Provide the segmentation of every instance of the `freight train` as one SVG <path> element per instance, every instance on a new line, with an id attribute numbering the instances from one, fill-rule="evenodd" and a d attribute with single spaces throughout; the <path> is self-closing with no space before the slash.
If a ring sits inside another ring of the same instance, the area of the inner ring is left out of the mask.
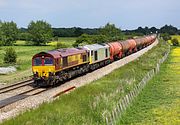
<path id="1" fill-rule="evenodd" d="M 134 39 L 130 39 L 123 41 L 116 41 L 107 43 L 97 44 L 87 45 L 80 47 L 76 48 L 72 48 L 60 49 L 44 52 L 40 52 L 40 53 L 34 55 L 32 59 L 32 68 L 34 83 L 36 85 L 42 86 L 46 86 L 48 85 L 53 86 L 59 83 L 80 75 L 84 74 L 90 71 L 92 71 L 109 64 L 116 60 L 118 60 L 122 58 L 138 51 L 148 46 L 154 42 L 156 38 L 155 34 L 147 36 L 146 36 L 139 38 Z"/>

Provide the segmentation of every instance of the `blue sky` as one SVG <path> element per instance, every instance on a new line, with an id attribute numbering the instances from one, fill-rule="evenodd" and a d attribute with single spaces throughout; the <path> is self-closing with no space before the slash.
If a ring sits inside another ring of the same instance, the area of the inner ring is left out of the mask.
<path id="1" fill-rule="evenodd" d="M 18 27 L 27 27 L 27 26 L 31 20 L 45 20 L 50 23 L 54 27 L 87 27 L 91 28 L 95 27 L 99 27 L 104 25 L 108 22 L 116 24 L 116 26 L 122 29 L 134 29 L 140 26 L 144 27 L 145 26 L 152 27 L 150 26 L 160 27 L 166 24 L 171 24 L 176 27 L 180 28 L 180 0 L 0 0 L 0 20 L 5 21 L 10 21 L 12 20 L 17 23 Z"/>

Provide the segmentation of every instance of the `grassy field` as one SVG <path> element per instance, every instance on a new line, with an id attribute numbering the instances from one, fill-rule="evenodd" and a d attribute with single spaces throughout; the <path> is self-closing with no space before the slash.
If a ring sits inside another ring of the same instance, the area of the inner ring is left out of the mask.
<path id="1" fill-rule="evenodd" d="M 143 78 L 144 74 L 154 67 L 158 59 L 162 57 L 167 48 L 167 46 L 164 42 L 160 42 L 157 46 L 141 57 L 135 61 L 128 64 L 116 70 L 104 77 L 85 86 L 78 88 L 74 91 L 68 94 L 62 96 L 57 100 L 51 103 L 46 103 L 42 105 L 37 109 L 29 111 L 23 114 L 5 122 L 2 124 L 11 124 L 15 125 L 24 124 L 31 124 L 35 125 L 48 124 L 54 124 L 52 125 L 61 124 L 73 125 L 86 124 L 91 125 L 98 124 L 104 124 L 104 120 L 102 118 L 102 113 L 112 110 L 117 103 L 117 99 L 118 100 L 133 88 L 133 86 L 139 82 Z"/>
<path id="2" fill-rule="evenodd" d="M 17 59 L 17 67 L 18 71 L 16 73 L 12 73 L 7 75 L 0 75 L 0 83 L 8 83 L 15 80 L 14 79 L 14 78 L 18 78 L 22 77 L 29 76 L 32 74 L 31 69 L 31 60 L 33 55 L 41 51 L 46 51 L 55 49 L 56 43 L 58 43 L 54 41 L 50 42 L 47 46 L 25 46 L 25 41 L 17 41 L 15 45 L 10 47 L 13 47 L 17 53 L 18 58 Z M 69 47 L 71 47 L 75 40 L 75 38 L 59 38 L 60 42 L 61 41 Z M 3 58 L 5 51 L 6 48 L 10 46 L 2 46 L 4 47 L 0 47 L 0 66 L 9 66 L 5 64 L 3 62 Z"/>
<path id="3" fill-rule="evenodd" d="M 128 124 L 145 125 L 150 125 L 154 124 L 159 125 L 180 125 L 180 47 L 176 48 L 172 48 L 172 50 L 168 59 L 161 67 L 160 73 L 149 82 L 143 91 L 138 97 L 135 101 L 133 105 L 129 108 L 122 118 L 118 123 L 119 124 L 123 124 L 127 125 Z"/>

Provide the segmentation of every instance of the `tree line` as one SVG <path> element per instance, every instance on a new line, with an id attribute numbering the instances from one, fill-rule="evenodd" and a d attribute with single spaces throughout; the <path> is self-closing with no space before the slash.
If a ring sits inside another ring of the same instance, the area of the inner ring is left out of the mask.
<path id="1" fill-rule="evenodd" d="M 42 20 L 37 20 L 39 21 L 31 21 L 28 26 L 27 28 L 18 28 L 16 23 L 12 21 L 10 22 L 1 22 L 0 20 L 0 45 L 4 45 L 6 46 L 13 45 L 16 40 L 23 40 L 27 41 L 27 44 L 38 45 L 43 45 L 47 43 L 48 41 L 53 40 L 57 40 L 59 36 L 60 37 L 79 37 L 74 45 L 75 46 L 76 46 L 87 43 L 91 43 L 104 42 L 114 40 L 120 40 L 125 38 L 125 36 L 131 37 L 139 35 L 145 35 L 153 33 L 161 33 L 166 35 L 164 36 L 168 38 L 167 34 L 168 35 L 171 35 L 180 34 L 180 30 L 179 30 L 175 27 L 171 25 L 166 25 L 162 27 L 159 29 L 155 27 L 147 28 L 149 27 L 143 27 L 145 28 L 139 27 L 134 30 L 123 30 L 123 31 L 119 28 L 118 28 L 113 24 L 107 23 L 105 26 L 97 28 L 82 28 L 78 27 L 66 28 L 52 28 L 52 26 L 48 23 L 47 22 Z"/>

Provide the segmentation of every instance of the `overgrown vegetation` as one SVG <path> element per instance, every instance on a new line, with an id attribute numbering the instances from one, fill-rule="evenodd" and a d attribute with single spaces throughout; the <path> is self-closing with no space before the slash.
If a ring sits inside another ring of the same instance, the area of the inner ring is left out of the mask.
<path id="1" fill-rule="evenodd" d="M 180 79 L 179 74 L 180 76 L 179 66 L 180 68 L 180 47 L 176 47 L 178 48 L 172 48 L 170 56 L 166 62 L 161 67 L 160 73 L 149 82 L 145 88 L 140 94 L 132 105 L 126 112 L 122 117 L 122 118 L 117 124 L 127 125 L 128 124 L 140 125 L 149 124 L 157 124 L 157 125 L 161 124 L 166 125 L 164 124 L 171 125 L 176 125 L 180 124 L 179 118 L 180 104 L 180 97 L 179 99 L 180 93 L 180 85 L 179 83 Z"/>
<path id="2" fill-rule="evenodd" d="M 160 44 L 136 60 L 116 70 L 102 78 L 87 85 L 77 89 L 74 91 L 66 95 L 62 95 L 59 99 L 53 102 L 48 104 L 46 103 L 42 105 L 37 109 L 29 111 L 23 114 L 5 122 L 2 124 L 11 124 L 15 125 L 24 124 L 32 124 L 36 125 L 45 124 L 74 124 L 72 125 L 86 124 L 90 125 L 91 124 L 104 124 L 104 120 L 102 118 L 102 114 L 113 109 L 119 99 L 132 89 L 134 85 L 138 83 L 149 70 L 156 66 L 158 59 L 162 57 L 167 48 L 167 46 L 164 42 L 160 42 Z"/>
<path id="3" fill-rule="evenodd" d="M 4 63 L 8 63 L 13 64 L 11 63 L 16 63 L 17 55 L 15 50 L 11 47 L 10 48 L 6 48 L 4 56 Z"/>

